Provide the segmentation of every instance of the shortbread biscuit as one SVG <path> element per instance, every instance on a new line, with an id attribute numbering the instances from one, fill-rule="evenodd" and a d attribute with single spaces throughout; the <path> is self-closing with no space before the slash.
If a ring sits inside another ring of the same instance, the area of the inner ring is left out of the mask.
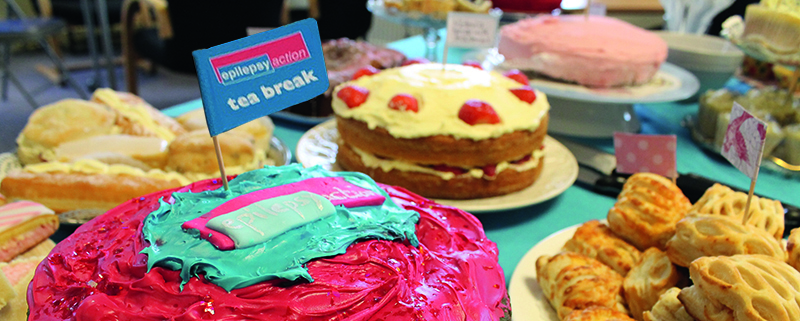
<path id="1" fill-rule="evenodd" d="M 582 310 L 573 310 L 563 321 L 634 321 L 634 319 L 630 318 L 627 314 L 601 306 L 591 306 Z"/>
<path id="2" fill-rule="evenodd" d="M 737 192 L 724 185 L 719 184 L 715 184 L 709 188 L 690 210 L 688 214 L 701 214 L 720 215 L 730 217 L 740 222 L 743 220 L 744 210 L 747 200 L 747 193 Z M 749 210 L 750 216 L 745 224 L 763 229 L 779 240 L 783 238 L 784 226 L 784 211 L 783 207 L 779 201 L 753 196 Z"/>
<path id="3" fill-rule="evenodd" d="M 616 203 L 607 215 L 609 226 L 612 231 L 641 250 L 645 250 L 651 247 L 656 247 L 663 250 L 667 242 L 675 230 L 675 223 L 683 218 L 691 206 L 690 202 L 676 185 L 667 178 L 652 173 L 638 173 L 631 176 L 624 185 Z"/>
<path id="4" fill-rule="evenodd" d="M 682 303 L 678 300 L 678 296 L 681 291 L 679 288 L 673 287 L 662 294 L 659 299 L 650 311 L 645 311 L 643 314 L 643 321 L 695 321 L 686 311 Z"/>
<path id="5" fill-rule="evenodd" d="M 692 215 L 686 217 L 677 224 L 675 234 L 667 244 L 667 254 L 673 263 L 680 266 L 688 267 L 691 262 L 698 258 L 706 256 L 730 256 L 738 254 L 760 254 L 770 256 L 781 261 L 785 261 L 785 253 L 780 242 L 763 230 L 752 226 L 744 226 L 739 222 L 728 217 L 716 215 Z"/>
<path id="6" fill-rule="evenodd" d="M 656 248 L 650 248 L 642 254 L 640 262 L 635 266 L 631 270 L 625 278 L 623 284 L 625 298 L 632 316 L 637 320 L 643 320 L 643 312 L 648 311 L 655 305 L 661 295 L 669 289 L 676 286 L 684 278 L 681 274 L 669 259 L 665 253 Z"/>
<path id="7" fill-rule="evenodd" d="M 738 255 L 729 257 L 703 257 L 691 263 L 690 275 L 695 285 L 681 291 L 678 297 L 689 314 L 697 320 L 706 321 L 729 320 L 745 321 L 756 320 L 783 321 L 800 320 L 800 273 L 781 260 L 761 255 Z"/>
<path id="8" fill-rule="evenodd" d="M 597 260 L 573 252 L 563 252 L 552 256 L 543 256 L 538 258 L 536 265 L 538 282 L 551 305 L 557 312 L 559 318 L 563 319 L 574 310 L 579 310 L 596 305 L 603 306 L 624 313 L 628 313 L 622 294 L 622 276 Z"/>
<path id="9" fill-rule="evenodd" d="M 610 267 L 623 276 L 627 275 L 629 270 L 640 261 L 641 252 L 633 246 L 627 243 L 616 235 L 605 225 L 596 220 L 590 220 L 579 227 L 572 238 L 566 243 L 563 250 L 578 253 L 593 258 Z"/>

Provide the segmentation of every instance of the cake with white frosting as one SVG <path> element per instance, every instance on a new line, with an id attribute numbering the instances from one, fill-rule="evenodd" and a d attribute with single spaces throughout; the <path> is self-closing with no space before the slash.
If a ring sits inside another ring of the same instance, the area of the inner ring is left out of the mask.
<path id="1" fill-rule="evenodd" d="M 343 169 L 363 172 L 382 183 L 402 186 L 427 197 L 453 199 L 468 199 L 496 196 L 520 190 L 530 186 L 541 173 L 543 161 L 543 142 L 546 135 L 549 106 L 546 96 L 528 86 L 527 78 L 518 73 L 503 75 L 468 66 L 431 64 L 415 64 L 408 66 L 391 69 L 339 85 L 335 90 L 333 105 L 340 137 L 337 161 Z"/>

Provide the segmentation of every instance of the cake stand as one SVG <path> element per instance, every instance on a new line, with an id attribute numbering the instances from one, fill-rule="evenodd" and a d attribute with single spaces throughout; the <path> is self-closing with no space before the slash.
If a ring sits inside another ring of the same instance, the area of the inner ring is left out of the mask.
<path id="1" fill-rule="evenodd" d="M 426 48 L 424 57 L 432 62 L 438 61 L 437 54 L 437 47 L 440 39 L 438 29 L 445 28 L 447 23 L 445 19 L 440 19 L 430 15 L 412 11 L 408 12 L 401 11 L 396 8 L 391 7 L 387 8 L 384 4 L 383 0 L 369 0 L 366 8 L 376 16 L 401 25 L 416 27 L 424 29 L 424 33 L 423 37 L 425 41 Z"/>
<path id="2" fill-rule="evenodd" d="M 633 108 L 634 104 L 647 103 L 660 103 L 677 101 L 689 98 L 695 94 L 699 88 L 699 82 L 693 74 L 675 65 L 665 62 L 650 82 L 642 85 L 600 89 L 587 87 L 572 83 L 568 83 L 529 74 L 531 86 L 545 93 L 551 106 L 548 132 L 562 135 L 599 138 L 612 137 L 614 132 L 628 132 L 635 133 L 640 131 L 641 125 Z M 472 58 L 482 62 L 483 68 L 487 70 L 493 69 L 499 72 L 505 72 L 512 68 L 504 64 L 504 57 L 495 49 L 465 55 L 464 60 Z"/>

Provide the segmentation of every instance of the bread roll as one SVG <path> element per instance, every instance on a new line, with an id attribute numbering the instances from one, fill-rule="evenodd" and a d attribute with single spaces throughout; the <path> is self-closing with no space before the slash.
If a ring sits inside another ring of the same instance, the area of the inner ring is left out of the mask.
<path id="1" fill-rule="evenodd" d="M 738 192 L 734 191 L 728 187 L 720 184 L 713 184 L 692 207 L 688 213 L 699 214 L 720 215 L 729 217 L 739 222 L 743 220 L 744 210 L 747 199 L 747 193 Z M 779 201 L 753 196 L 749 210 L 750 216 L 745 224 L 759 228 L 764 230 L 779 240 L 783 238 L 784 226 L 784 209 Z"/>
<path id="2" fill-rule="evenodd" d="M 642 251 L 654 246 L 664 251 L 666 243 L 674 233 L 676 223 L 683 218 L 692 205 L 682 192 L 671 180 L 655 174 L 647 173 L 638 173 L 631 176 L 624 185 L 616 203 L 607 215 L 609 227 L 618 235 Z"/>
<path id="3" fill-rule="evenodd" d="M 643 320 L 648 321 L 695 321 L 685 310 L 682 303 L 678 300 L 678 296 L 681 291 L 679 288 L 674 287 L 669 289 L 659 297 L 659 299 L 650 311 L 645 311 L 643 314 Z"/>
<path id="4" fill-rule="evenodd" d="M 610 267 L 623 276 L 627 275 L 629 270 L 639 261 L 641 252 L 633 246 L 627 243 L 617 236 L 605 225 L 596 220 L 590 220 L 580 226 L 577 230 L 574 235 L 564 246 L 564 250 L 581 254 L 593 258 Z"/>
<path id="5" fill-rule="evenodd" d="M 781 244 L 774 237 L 763 230 L 752 226 L 745 226 L 731 218 L 717 215 L 689 215 L 677 224 L 675 234 L 667 244 L 667 254 L 673 263 L 680 266 L 688 267 L 691 262 L 698 258 L 705 256 L 729 256 L 739 254 L 763 254 L 784 261 L 785 253 Z"/>
<path id="6" fill-rule="evenodd" d="M 625 278 L 623 284 L 625 298 L 632 316 L 637 320 L 643 320 L 643 312 L 648 311 L 656 304 L 662 294 L 682 281 L 683 276 L 672 263 L 664 252 L 656 248 L 650 248 L 642 254 L 640 262 L 635 266 L 631 270 Z"/>
<path id="7" fill-rule="evenodd" d="M 536 265 L 538 282 L 551 305 L 557 312 L 559 318 L 563 319 L 574 310 L 579 310 L 596 305 L 603 306 L 627 314 L 627 311 L 622 294 L 622 276 L 596 260 L 573 252 L 563 252 L 552 256 L 543 256 L 538 258 Z"/>
<path id="8" fill-rule="evenodd" d="M 573 310 L 563 321 L 633 321 L 634 319 L 630 318 L 627 314 L 601 306 L 592 306 L 581 310 Z"/>
<path id="9" fill-rule="evenodd" d="M 736 255 L 728 257 L 705 257 L 695 260 L 690 266 L 690 275 L 694 285 L 681 291 L 678 297 L 689 314 L 697 320 L 706 321 L 731 320 L 741 321 L 758 320 L 781 321 L 800 320 L 800 273 L 781 260 L 761 255 Z"/>

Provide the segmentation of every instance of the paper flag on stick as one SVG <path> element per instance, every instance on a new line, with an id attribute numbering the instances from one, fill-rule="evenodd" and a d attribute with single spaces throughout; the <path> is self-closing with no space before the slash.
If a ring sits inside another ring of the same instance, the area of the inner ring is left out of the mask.
<path id="1" fill-rule="evenodd" d="M 252 120 L 308 100 L 321 94 L 327 90 L 329 85 L 317 24 L 314 19 L 307 19 L 284 26 L 256 34 L 207 49 L 194 51 L 193 54 L 200 84 L 201 95 L 210 134 L 215 136 Z"/>
<path id="2" fill-rule="evenodd" d="M 447 23 L 446 46 L 468 48 L 490 48 L 496 46 L 497 36 L 497 32 L 500 16 L 496 11 L 489 14 L 454 12 L 448 12 Z"/>
<path id="3" fill-rule="evenodd" d="M 752 179 L 756 178 L 763 151 L 766 134 L 767 124 L 755 117 L 744 109 L 740 104 L 734 102 L 730 117 L 730 122 L 728 125 L 721 152 L 726 159 L 738 169 Z"/>
<path id="4" fill-rule="evenodd" d="M 614 145 L 617 162 L 617 171 L 621 173 L 627 173 L 631 174 L 639 172 L 648 172 L 672 178 L 677 177 L 676 162 L 676 135 L 648 135 L 624 133 L 614 133 Z"/>

